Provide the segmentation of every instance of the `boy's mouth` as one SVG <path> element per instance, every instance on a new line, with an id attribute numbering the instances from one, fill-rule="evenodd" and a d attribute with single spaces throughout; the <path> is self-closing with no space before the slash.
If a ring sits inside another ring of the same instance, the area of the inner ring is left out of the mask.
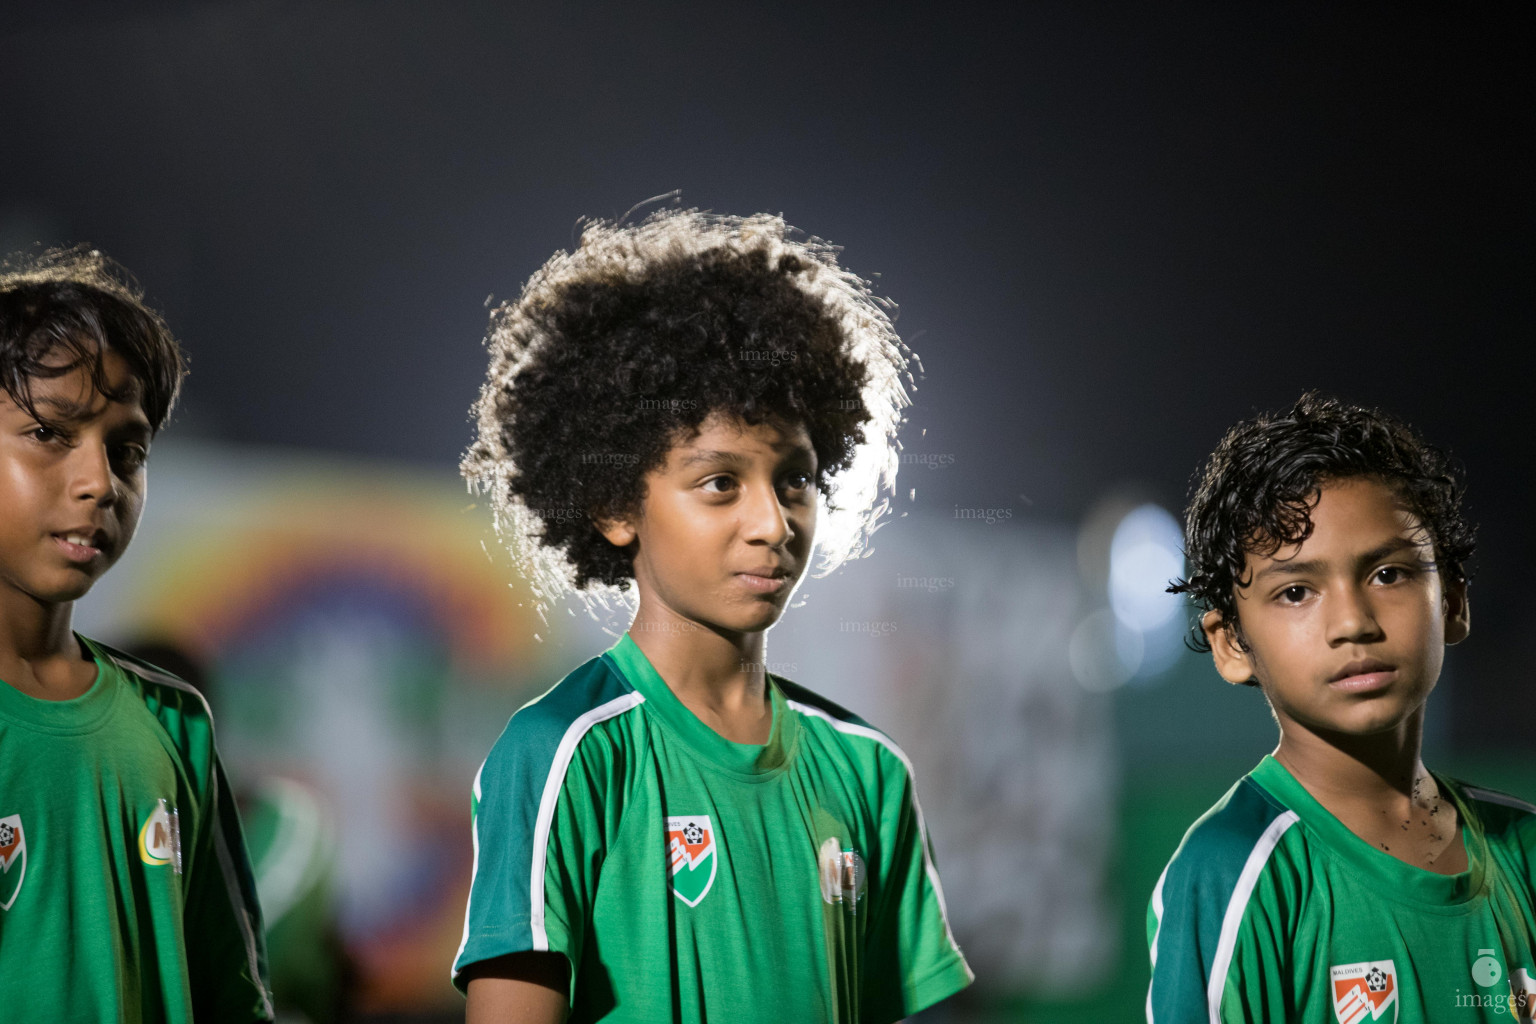
<path id="1" fill-rule="evenodd" d="M 72 561 L 87 563 L 103 555 L 106 549 L 108 542 L 105 532 L 98 529 L 82 529 L 53 534 L 54 539 Z"/>
<path id="2" fill-rule="evenodd" d="M 1372 657 L 1349 662 L 1329 679 L 1329 686 L 1334 689 L 1349 692 L 1363 692 L 1378 689 L 1387 685 L 1396 679 L 1396 667 Z"/>
<path id="3" fill-rule="evenodd" d="M 757 593 L 769 594 L 778 592 L 788 585 L 792 577 L 791 570 L 782 566 L 764 566 L 736 573 L 736 577 L 749 589 Z"/>

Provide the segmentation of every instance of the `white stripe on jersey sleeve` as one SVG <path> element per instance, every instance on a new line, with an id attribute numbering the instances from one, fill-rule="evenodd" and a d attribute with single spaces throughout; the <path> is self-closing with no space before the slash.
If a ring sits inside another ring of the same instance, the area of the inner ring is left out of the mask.
<path id="1" fill-rule="evenodd" d="M 1508 807 L 1536 814 L 1536 805 L 1502 793 L 1471 786 L 1465 786 L 1464 790 L 1469 797 L 1479 801 Z"/>
<path id="2" fill-rule="evenodd" d="M 1169 868 L 1172 864 L 1171 860 L 1160 875 L 1153 892 L 1151 900 L 1153 911 L 1157 924 L 1150 947 L 1150 961 L 1155 975 L 1155 969 L 1157 958 L 1157 941 L 1161 931 L 1161 923 L 1164 911 L 1163 896 L 1163 890 Z M 1152 984 L 1149 980 L 1146 1008 L 1146 1016 L 1148 1024 L 1154 1024 L 1154 1020 L 1152 996 Z"/>
<path id="3" fill-rule="evenodd" d="M 974 975 L 953 937 L 942 887 L 939 877 L 930 855 L 930 848 L 924 816 L 917 795 L 915 776 L 911 763 L 903 751 L 885 735 L 872 728 L 842 721 L 819 708 L 793 700 L 786 700 L 787 705 L 798 712 L 824 720 L 837 731 L 870 739 L 885 747 L 899 759 L 907 772 L 912 795 L 913 808 L 919 829 L 919 836 L 925 872 L 939 905 L 946 938 L 955 953 L 960 956 L 970 979 L 974 982 Z"/>
<path id="4" fill-rule="evenodd" d="M 530 928 L 534 950 L 547 951 L 549 947 L 545 921 L 544 876 L 549 837 L 556 805 L 570 762 L 581 739 L 595 725 L 620 715 L 643 703 L 645 698 L 637 691 L 631 691 L 582 714 L 568 728 L 557 747 L 542 795 L 533 837 L 530 891 Z"/>
<path id="5" fill-rule="evenodd" d="M 1226 910 L 1207 990 L 1209 1018 L 1210 1024 L 1221 1024 L 1220 1007 L 1226 979 L 1235 950 L 1237 936 L 1248 902 L 1267 861 L 1287 830 L 1300 819 L 1295 811 L 1286 811 L 1271 822 L 1256 842 L 1243 867 Z"/>
<path id="6" fill-rule="evenodd" d="M 201 706 L 212 728 L 213 716 L 209 703 L 205 695 L 193 685 L 155 666 L 144 663 L 133 662 L 102 651 L 105 656 L 124 673 L 138 676 L 147 681 L 171 687 L 193 695 Z"/>
<path id="7" fill-rule="evenodd" d="M 484 768 L 484 761 L 477 771 L 472 788 L 476 811 L 472 824 L 472 835 L 473 855 L 470 894 L 466 901 L 465 920 L 462 939 L 451 966 L 450 981 L 456 978 L 459 972 L 458 964 L 467 946 L 470 928 L 470 907 L 472 900 L 475 879 L 478 873 L 479 847 L 479 819 L 478 808 L 482 793 L 481 786 L 481 778 Z"/>
<path id="8" fill-rule="evenodd" d="M 218 772 L 213 772 L 210 778 L 210 789 L 213 798 L 210 802 L 210 813 L 215 853 L 231 907 L 242 934 L 250 977 L 260 993 L 265 1014 L 274 1015 L 272 996 L 261 974 L 256 931 L 247 909 L 232 856 L 224 837 L 219 806 L 220 791 L 218 784 Z"/>

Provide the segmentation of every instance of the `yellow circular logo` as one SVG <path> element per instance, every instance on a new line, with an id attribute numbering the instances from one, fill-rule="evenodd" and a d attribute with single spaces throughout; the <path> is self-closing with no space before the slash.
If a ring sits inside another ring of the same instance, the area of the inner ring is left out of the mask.
<path id="1" fill-rule="evenodd" d="M 156 866 L 173 864 L 178 873 L 181 869 L 179 825 L 179 814 L 173 809 L 167 809 L 166 801 L 162 799 L 157 807 L 143 823 L 138 836 L 138 846 L 141 859 L 147 865 Z"/>

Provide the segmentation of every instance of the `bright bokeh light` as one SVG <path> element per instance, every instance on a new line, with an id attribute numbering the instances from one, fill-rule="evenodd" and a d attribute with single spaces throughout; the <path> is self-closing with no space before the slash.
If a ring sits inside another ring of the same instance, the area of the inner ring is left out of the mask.
<path id="1" fill-rule="evenodd" d="M 1182 606 L 1181 597 L 1166 592 L 1169 582 L 1183 574 L 1182 530 L 1174 517 L 1160 506 L 1148 503 L 1135 508 L 1122 519 L 1114 532 L 1110 550 L 1109 599 L 1116 618 L 1126 626 L 1140 633 L 1155 632 L 1175 617 Z"/>

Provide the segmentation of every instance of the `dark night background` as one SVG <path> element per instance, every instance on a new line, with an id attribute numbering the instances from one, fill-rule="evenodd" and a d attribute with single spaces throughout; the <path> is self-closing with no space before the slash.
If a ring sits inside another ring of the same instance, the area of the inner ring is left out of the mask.
<path id="1" fill-rule="evenodd" d="M 1530 743 L 1526 639 L 1535 620 L 1531 423 L 1533 98 L 1528 28 L 1442 8 L 1188 5 L 853 6 L 146 3 L 63 3 L 8 9 L 0 38 L 4 160 L 0 164 L 0 243 L 90 241 L 134 269 L 191 352 L 193 369 L 175 433 L 451 465 L 470 438 L 466 412 L 481 377 L 485 296 L 509 297 L 552 250 L 573 244 L 578 215 L 616 216 L 646 197 L 681 188 L 684 203 L 735 213 L 768 210 L 846 247 L 844 261 L 901 304 L 900 329 L 925 362 L 907 450 L 954 454 L 951 471 L 919 479 L 918 505 L 1020 505 L 1025 516 L 1074 520 L 1109 488 L 1130 485 L 1177 510 L 1194 469 L 1230 422 L 1314 387 L 1395 410 L 1463 459 L 1481 532 L 1473 638 L 1454 660 L 1456 714 L 1458 743 Z"/>

